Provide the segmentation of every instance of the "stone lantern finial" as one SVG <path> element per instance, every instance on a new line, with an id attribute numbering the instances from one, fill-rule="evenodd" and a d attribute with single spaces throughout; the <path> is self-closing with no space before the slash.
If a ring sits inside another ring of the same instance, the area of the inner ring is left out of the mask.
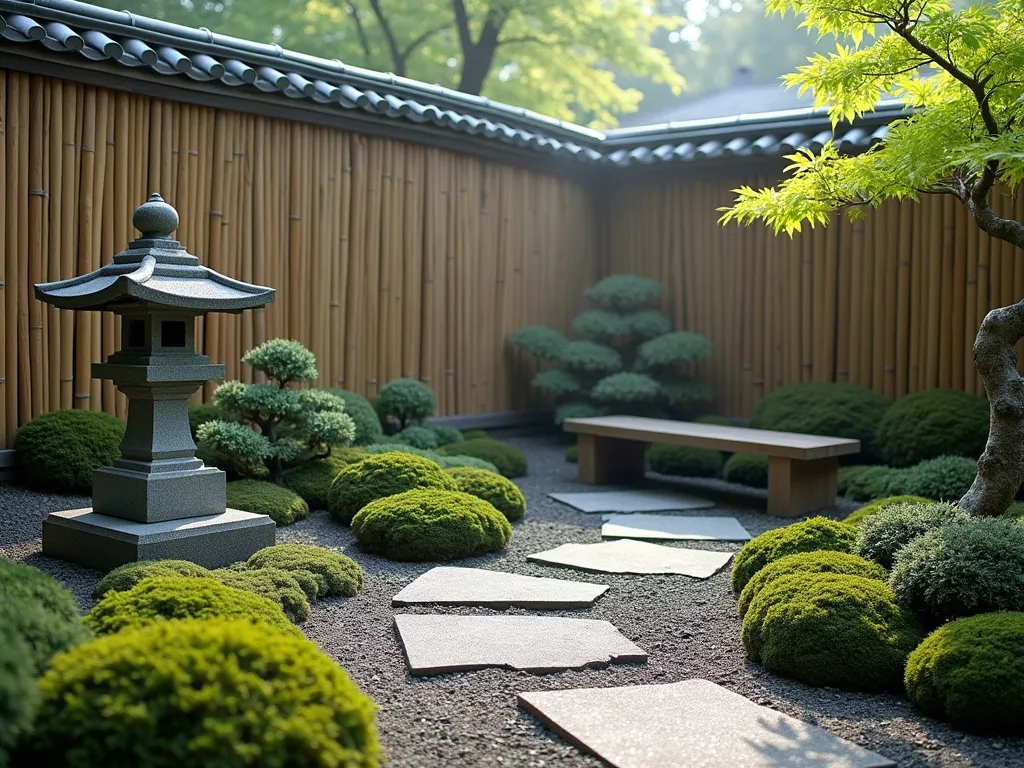
<path id="1" fill-rule="evenodd" d="M 170 205 L 165 202 L 159 193 L 152 193 L 147 202 L 138 207 L 133 214 L 133 226 L 146 238 L 157 239 L 170 238 L 171 233 L 177 229 L 179 224 L 179 217 L 177 211 Z"/>

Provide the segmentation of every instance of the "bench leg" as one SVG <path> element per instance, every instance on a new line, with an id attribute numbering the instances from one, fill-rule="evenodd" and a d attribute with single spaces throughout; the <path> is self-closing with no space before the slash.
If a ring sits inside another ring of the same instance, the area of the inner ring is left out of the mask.
<path id="1" fill-rule="evenodd" d="M 581 482 L 589 484 L 633 484 L 643 480 L 645 468 L 644 443 L 635 441 L 581 434 L 578 437 L 578 477 Z"/>
<path id="2" fill-rule="evenodd" d="M 834 506 L 836 502 L 838 461 L 835 457 L 805 461 L 769 456 L 768 501 L 767 514 L 782 517 L 798 517 Z"/>

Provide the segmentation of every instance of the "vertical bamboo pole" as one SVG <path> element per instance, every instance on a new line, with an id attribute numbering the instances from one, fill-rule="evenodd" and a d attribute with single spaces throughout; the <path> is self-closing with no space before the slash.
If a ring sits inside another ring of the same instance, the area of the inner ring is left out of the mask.
<path id="1" fill-rule="evenodd" d="M 28 356 L 22 357 L 21 370 L 26 372 L 29 386 L 25 393 L 31 397 L 26 409 L 34 418 L 44 411 L 44 386 L 46 382 L 43 361 L 43 304 L 35 298 L 32 286 L 43 281 L 45 251 L 43 237 L 45 212 L 44 205 L 47 196 L 45 176 L 45 157 L 49 140 L 49 128 L 44 118 L 44 79 L 32 77 L 29 84 L 30 113 L 17 117 L 27 120 L 29 145 L 27 202 L 28 206 L 28 249 L 23 255 L 27 263 L 28 284 L 24 288 L 28 306 Z"/>
<path id="2" fill-rule="evenodd" d="M 0 447 L 6 448 L 10 446 L 17 428 L 16 385 L 14 380 L 17 361 L 13 333 L 16 326 L 16 290 L 10 287 L 17 285 L 16 262 L 16 234 L 17 220 L 8 204 L 16 199 L 13 182 L 16 165 L 13 152 L 16 133 L 9 129 L 9 96 L 14 96 L 11 92 L 11 82 L 14 78 L 6 71 L 0 71 L 0 210 L 5 220 L 4 230 L 0 238 L 0 315 L 4 326 L 0 335 L 4 341 L 4 349 L 0 356 Z M 12 100 L 16 105 L 17 100 L 15 96 Z M 14 269 L 9 261 L 14 261 Z"/>

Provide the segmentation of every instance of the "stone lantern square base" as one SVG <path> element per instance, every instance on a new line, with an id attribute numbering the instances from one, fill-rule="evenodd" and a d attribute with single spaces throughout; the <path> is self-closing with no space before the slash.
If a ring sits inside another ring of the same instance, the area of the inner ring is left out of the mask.
<path id="1" fill-rule="evenodd" d="M 96 513 L 90 508 L 52 512 L 43 523 L 42 548 L 45 555 L 76 563 L 86 567 L 107 571 L 125 563 L 143 560 L 172 559 L 188 560 L 208 568 L 216 568 L 247 559 L 258 550 L 275 544 L 276 525 L 269 516 L 229 509 L 221 514 L 151 523 L 141 523 Z"/>

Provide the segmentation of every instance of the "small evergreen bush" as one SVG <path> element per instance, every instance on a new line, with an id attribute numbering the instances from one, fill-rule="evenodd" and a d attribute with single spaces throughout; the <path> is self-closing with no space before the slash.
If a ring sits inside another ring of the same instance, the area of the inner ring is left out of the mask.
<path id="1" fill-rule="evenodd" d="M 396 435 L 397 439 L 402 442 L 417 448 L 428 450 L 436 450 L 440 444 L 437 435 L 433 429 L 424 426 L 416 425 L 412 425 L 406 427 Z"/>
<path id="2" fill-rule="evenodd" d="M 903 477 L 908 470 L 904 470 L 883 466 L 864 466 L 854 468 L 861 470 L 855 474 L 847 476 L 845 480 L 845 486 L 840 495 L 855 501 L 872 501 L 889 496 L 902 493 Z"/>
<path id="3" fill-rule="evenodd" d="M 768 482 L 768 457 L 763 455 L 738 453 L 732 455 L 725 463 L 723 469 L 723 476 L 726 481 L 756 488 L 767 488 Z"/>
<path id="4" fill-rule="evenodd" d="M 210 403 L 203 403 L 188 407 L 188 415 L 190 430 L 193 440 L 197 440 L 198 427 L 208 422 L 225 419 L 227 415 L 221 408 L 214 404 Z"/>
<path id="5" fill-rule="evenodd" d="M 427 385 L 414 379 L 402 378 L 387 383 L 379 391 L 376 402 L 378 412 L 385 418 L 393 418 L 398 422 L 400 431 L 413 424 L 419 424 L 434 415 L 436 410 L 436 401 L 433 393 Z"/>
<path id="6" fill-rule="evenodd" d="M 943 456 L 938 458 L 927 460 L 901 472 L 897 481 L 889 485 L 889 493 L 893 495 L 899 494 L 920 496 L 941 501 L 957 501 L 965 495 L 973 483 L 977 473 L 977 462 L 972 459 L 956 456 Z"/>
<path id="7" fill-rule="evenodd" d="M 490 503 L 510 521 L 522 518 L 526 510 L 526 501 L 520 489 L 512 482 L 499 474 L 474 468 L 453 468 L 446 471 L 455 479 L 460 491 L 470 494 Z"/>
<path id="8" fill-rule="evenodd" d="M 430 428 L 434 433 L 437 439 L 438 447 L 460 442 L 466 439 L 461 431 L 453 427 L 441 426 L 431 426 Z"/>
<path id="9" fill-rule="evenodd" d="M 858 509 L 847 516 L 843 521 L 850 524 L 859 525 L 882 510 L 894 504 L 926 504 L 931 503 L 931 500 L 923 497 L 904 495 L 900 496 L 892 496 L 878 499 Z"/>
<path id="10" fill-rule="evenodd" d="M 138 628 L 169 619 L 204 618 L 246 619 L 283 632 L 300 633 L 283 613 L 280 606 L 267 598 L 227 586 L 212 578 L 168 577 L 157 577 L 144 580 L 128 591 L 109 591 L 86 615 L 84 623 L 98 635 L 106 635 L 130 628 Z"/>
<path id="11" fill-rule="evenodd" d="M 981 613 L 1000 611 L 1024 611 L 1024 528 L 1010 521 L 997 518 L 966 518 L 923 533 L 898 551 L 889 583 L 902 604 L 936 623 Z"/>
<path id="12" fill-rule="evenodd" d="M 303 499 L 311 509 L 327 509 L 328 497 L 330 487 L 337 474 L 347 466 L 366 458 L 369 454 L 358 448 L 335 448 L 327 458 L 310 462 L 284 472 L 282 478 L 282 485 Z"/>
<path id="13" fill-rule="evenodd" d="M 485 439 L 490 438 L 490 434 L 486 430 L 478 429 L 463 431 L 463 440 L 471 440 L 483 438 Z"/>
<path id="14" fill-rule="evenodd" d="M 377 500 L 365 506 L 352 520 L 352 530 L 362 550 L 398 561 L 445 561 L 482 554 L 504 548 L 513 534 L 507 519 L 488 502 L 466 493 L 433 489 L 417 489 Z"/>
<path id="15" fill-rule="evenodd" d="M 885 414 L 877 425 L 876 438 L 880 457 L 886 464 L 897 467 L 908 467 L 942 456 L 961 456 L 976 460 L 984 450 L 989 430 L 989 405 L 986 399 L 959 390 L 947 389 L 932 389 L 909 394 L 898 400 Z"/>
<path id="16" fill-rule="evenodd" d="M 279 605 L 289 620 L 295 623 L 302 623 L 309 615 L 311 610 L 309 601 L 299 582 L 292 573 L 278 568 L 263 568 L 238 570 L 225 568 L 211 572 L 211 576 L 227 586 L 262 596 L 273 601 Z"/>
<path id="17" fill-rule="evenodd" d="M 443 447 L 439 450 L 443 455 L 454 456 L 466 456 L 484 460 L 494 465 L 500 474 L 508 478 L 517 478 L 527 474 L 528 466 L 526 455 L 519 449 L 511 445 L 488 438 L 468 440 Z"/>
<path id="18" fill-rule="evenodd" d="M 964 513 L 959 508 L 947 503 L 934 502 L 925 504 L 917 503 L 890 504 L 862 522 L 853 552 L 878 563 L 887 569 L 891 569 L 899 550 L 921 535 L 933 529 L 963 517 Z"/>
<path id="19" fill-rule="evenodd" d="M 905 674 L 905 684 L 910 700 L 929 716 L 947 720 L 962 728 L 991 735 L 1018 737 L 1024 736 L 1024 639 L 1024 612 L 1003 612 L 983 614 L 951 622 L 934 631 L 908 657 Z"/>
<path id="20" fill-rule="evenodd" d="M 336 477 L 329 491 L 328 508 L 333 517 L 344 524 L 349 524 L 357 512 L 374 500 L 417 488 L 433 488 L 447 490 L 458 490 L 454 480 L 436 463 L 424 458 L 404 453 L 390 452 L 371 456 L 364 460 L 343 470 Z"/>
<path id="21" fill-rule="evenodd" d="M 354 423 L 355 433 L 351 445 L 360 446 L 376 443 L 382 440 L 384 435 L 379 416 L 373 405 L 363 396 L 347 390 L 339 389 L 327 389 L 326 392 L 342 399 L 344 403 L 344 411 Z"/>
<path id="22" fill-rule="evenodd" d="M 851 466 L 844 466 L 839 468 L 837 474 L 837 494 L 841 497 L 845 497 L 850 483 L 858 478 L 864 472 L 872 468 L 866 465 L 855 465 Z"/>
<path id="23" fill-rule="evenodd" d="M 92 595 L 97 600 L 112 590 L 121 591 L 128 591 L 145 579 L 159 577 L 210 577 L 211 571 L 204 567 L 189 561 L 168 559 L 169 560 L 158 560 L 129 562 L 112 570 L 99 580 L 94 589 Z"/>
<path id="24" fill-rule="evenodd" d="M 576 464 L 578 463 L 578 445 L 574 444 L 566 448 L 565 454 L 565 458 L 566 462 Z"/>
<path id="25" fill-rule="evenodd" d="M 376 733 L 374 704 L 328 656 L 294 630 L 289 636 L 244 622 L 215 619 L 165 622 L 100 638 L 59 657 L 40 683 L 43 699 L 37 723 L 35 764 L 87 768 L 213 766 L 233 768 L 248 766 L 378 768 L 381 758 Z"/>
<path id="26" fill-rule="evenodd" d="M 253 554 L 247 562 L 250 568 L 273 568 L 287 571 L 299 579 L 304 573 L 313 576 L 316 591 L 310 595 L 308 579 L 300 579 L 300 584 L 310 600 L 331 597 L 353 597 L 363 586 L 363 573 L 358 564 L 345 555 L 323 547 L 301 544 L 277 544 L 260 550 Z"/>
<path id="27" fill-rule="evenodd" d="M 14 626 L 5 622 L 0 624 L 0 768 L 6 768 L 9 763 L 9 753 L 30 734 L 40 698 L 39 690 L 33 676 L 35 664 L 28 646 Z M 0 615 L 4 615 L 4 609 L 0 607 Z"/>
<path id="28" fill-rule="evenodd" d="M 257 514 L 268 515 L 279 526 L 286 526 L 306 518 L 309 513 L 309 506 L 302 497 L 285 487 L 257 480 L 246 479 L 233 482 L 227 484 L 227 507 Z"/>
<path id="29" fill-rule="evenodd" d="M 369 455 L 378 455 L 384 453 L 403 453 L 418 456 L 432 461 L 445 469 L 456 467 L 469 467 L 488 470 L 494 472 L 498 472 L 497 468 L 493 463 L 477 458 L 469 456 L 452 456 L 440 453 L 439 450 L 428 450 L 416 448 L 397 441 L 388 443 L 388 442 L 367 446 L 362 449 Z"/>
<path id="30" fill-rule="evenodd" d="M 113 463 L 120 455 L 120 444 L 124 436 L 125 425 L 113 416 L 105 413 L 79 410 L 61 410 L 37 416 L 19 428 L 14 439 L 15 456 L 18 467 L 17 478 L 29 485 L 49 491 L 86 494 L 90 493 L 95 470 Z"/>
<path id="31" fill-rule="evenodd" d="M 647 464 L 651 470 L 660 474 L 696 477 L 716 477 L 722 469 L 723 461 L 720 451 L 680 445 L 653 444 L 646 453 Z"/>
<path id="32" fill-rule="evenodd" d="M 766 532 L 748 541 L 735 556 L 732 573 L 732 587 L 738 594 L 756 573 L 770 563 L 792 554 L 822 550 L 834 551 L 847 553 L 851 552 L 856 541 L 858 531 L 856 527 L 823 517 L 816 517 Z"/>

